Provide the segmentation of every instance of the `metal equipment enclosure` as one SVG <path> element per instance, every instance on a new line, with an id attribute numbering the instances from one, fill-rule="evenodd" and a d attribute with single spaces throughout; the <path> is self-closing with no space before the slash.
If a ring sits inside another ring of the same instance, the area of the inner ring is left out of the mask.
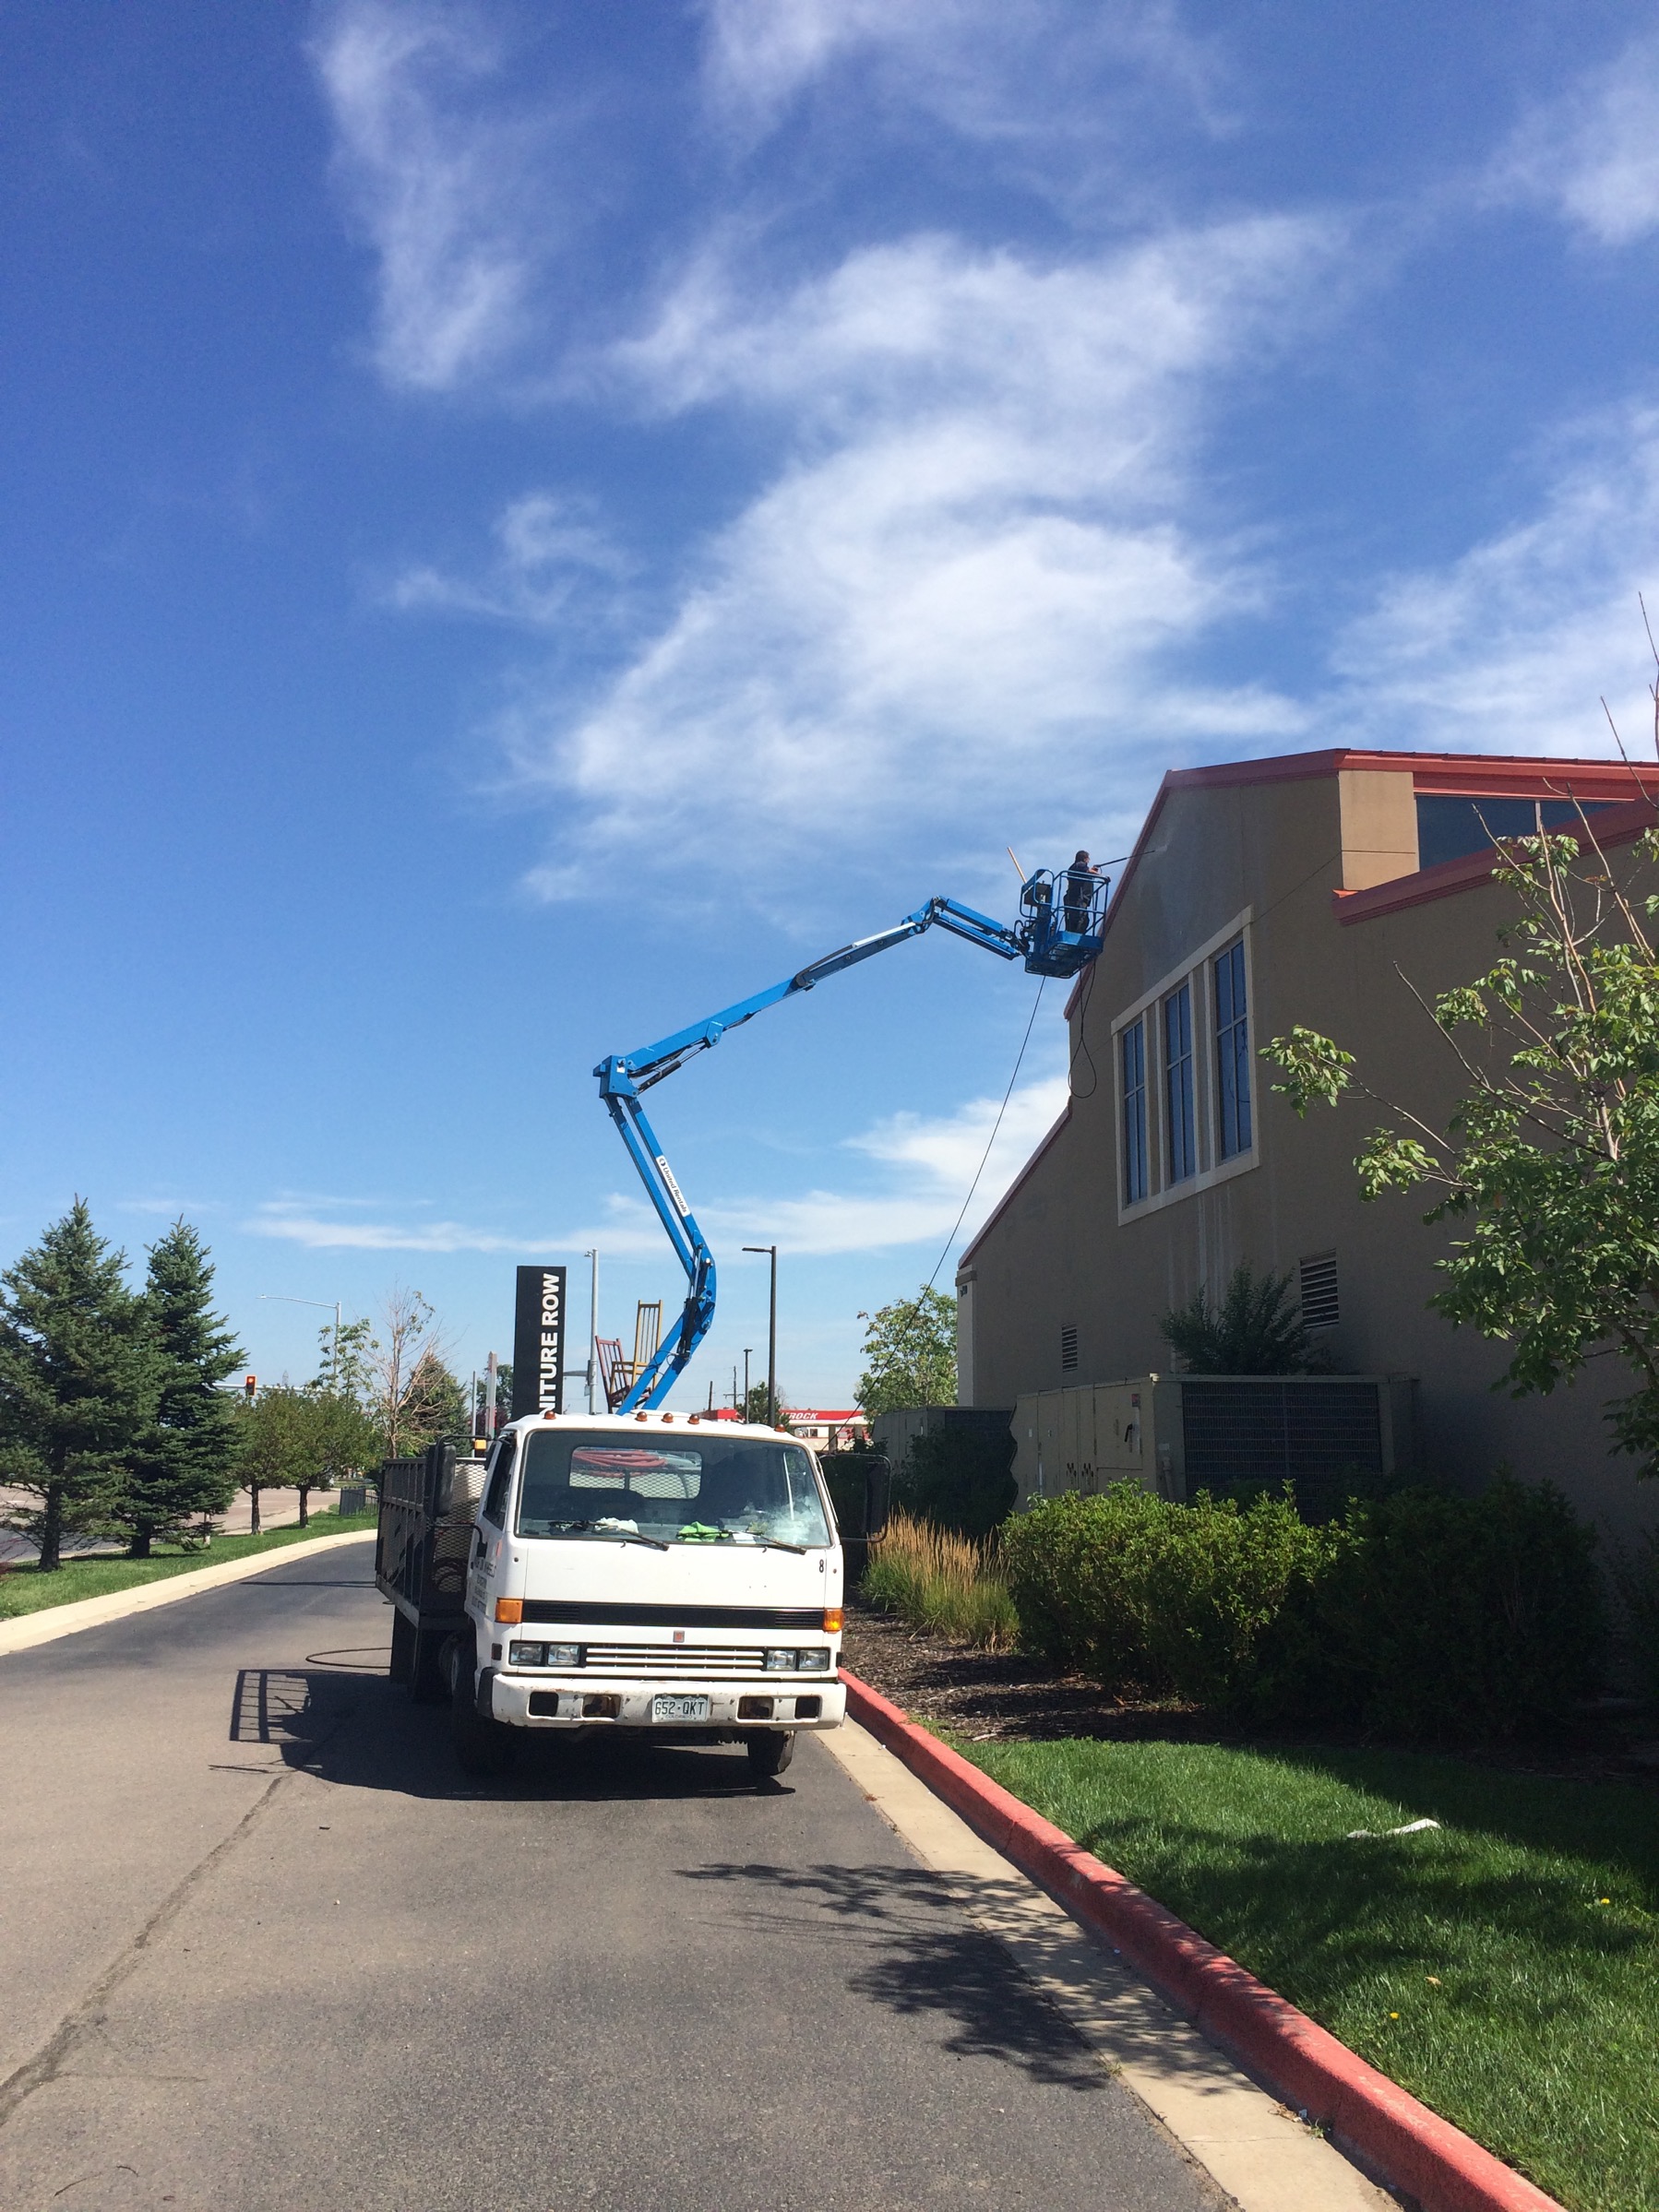
<path id="1" fill-rule="evenodd" d="M 1275 1485 L 1289 1481 L 1306 1491 L 1323 1491 L 1344 1476 L 1388 1477 L 1415 1467 L 1414 1379 L 1408 1376 L 1208 1376 L 1155 1374 L 1020 1396 L 1015 1409 L 1017 1510 L 1066 1491 L 1093 1494 L 1128 1478 L 1164 1498 L 1181 1502 L 1204 1488 L 1223 1493 L 1239 1483 Z"/>

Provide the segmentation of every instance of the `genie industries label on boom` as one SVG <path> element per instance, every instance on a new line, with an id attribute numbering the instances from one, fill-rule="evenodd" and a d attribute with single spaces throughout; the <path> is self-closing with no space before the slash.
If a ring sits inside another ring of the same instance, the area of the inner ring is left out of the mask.
<path id="1" fill-rule="evenodd" d="M 562 1266 L 518 1267 L 511 1407 L 511 1419 L 564 1409 L 562 1397 L 566 1336 L 567 1269 Z"/>

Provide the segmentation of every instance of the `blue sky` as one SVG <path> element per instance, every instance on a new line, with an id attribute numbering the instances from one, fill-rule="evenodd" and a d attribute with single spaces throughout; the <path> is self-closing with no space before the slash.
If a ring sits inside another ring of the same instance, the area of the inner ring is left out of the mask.
<path id="1" fill-rule="evenodd" d="M 256 1371 L 307 1373 L 315 1315 L 260 1292 L 374 1306 L 395 1280 L 436 1303 L 462 1371 L 508 1338 L 513 1265 L 603 1251 L 602 1324 L 630 1334 L 634 1299 L 680 1291 L 589 1071 L 943 892 L 1011 912 L 1010 863 L 1125 850 L 1164 768 L 1340 743 L 1606 755 L 1603 693 L 1632 739 L 1651 721 L 1638 591 L 1659 595 L 1659 35 L 1635 5 L 1086 6 L 1069 0 L 736 0 L 240 7 L 17 0 L 0 23 L 0 312 L 5 323 L 0 869 L 0 1260 L 12 1257 L 79 1192 L 134 1254 L 181 1209 L 203 1228 Z M 751 1026 L 652 1095 L 658 1127 L 722 1260 L 722 1315 L 685 1398 L 765 1341 L 765 1267 L 739 1246 L 782 1244 L 781 1377 L 797 1401 L 845 1401 L 866 1309 L 914 1287 L 938 1258 L 1014 1064 L 1036 985 L 961 945 L 925 938 Z M 1065 1099 L 1063 993 L 1050 987 L 969 1231 Z"/>

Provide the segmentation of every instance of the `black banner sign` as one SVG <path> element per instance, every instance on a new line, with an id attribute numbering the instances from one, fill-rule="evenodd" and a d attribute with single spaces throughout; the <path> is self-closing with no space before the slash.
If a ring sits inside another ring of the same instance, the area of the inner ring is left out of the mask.
<path id="1" fill-rule="evenodd" d="M 517 1278 L 511 1409 L 512 1420 L 550 1411 L 562 1411 L 566 1336 L 567 1269 L 561 1266 L 518 1267 Z"/>

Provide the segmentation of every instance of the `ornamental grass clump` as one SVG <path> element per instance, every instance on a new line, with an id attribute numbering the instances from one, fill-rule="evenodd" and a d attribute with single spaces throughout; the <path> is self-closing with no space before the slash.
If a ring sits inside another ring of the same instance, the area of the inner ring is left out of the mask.
<path id="1" fill-rule="evenodd" d="M 992 1650 L 1009 1647 L 1017 1638 L 1020 1624 L 997 1561 L 996 1542 L 967 1538 L 897 1512 L 878 1544 L 874 1545 L 861 1588 L 865 1600 L 931 1632 Z"/>

